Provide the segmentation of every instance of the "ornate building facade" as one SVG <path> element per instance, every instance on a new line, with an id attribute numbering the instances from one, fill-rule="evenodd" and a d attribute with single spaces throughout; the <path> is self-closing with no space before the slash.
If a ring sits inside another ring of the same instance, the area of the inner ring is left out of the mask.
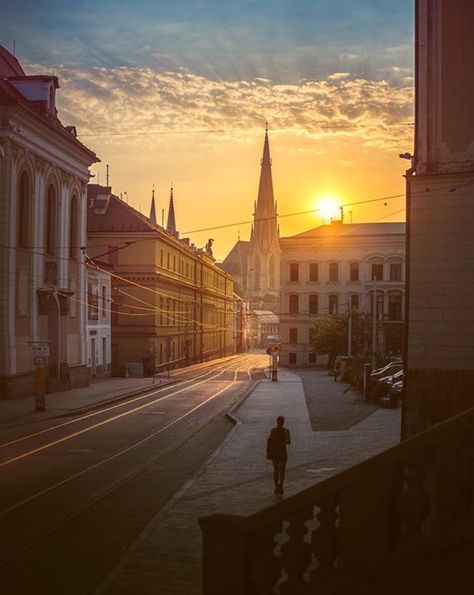
<path id="1" fill-rule="evenodd" d="M 300 234 L 280 240 L 281 253 L 280 333 L 282 344 L 280 360 L 284 366 L 312 366 L 327 362 L 327 356 L 316 356 L 312 349 L 311 336 L 314 321 L 332 314 L 348 312 L 349 308 L 372 313 L 375 304 L 378 323 L 377 350 L 384 352 L 398 352 L 402 350 L 405 289 L 405 223 L 378 223 L 344 224 L 340 221 L 334 221 L 329 225 L 324 225 Z"/>
<path id="2" fill-rule="evenodd" d="M 0 276 L 0 397 L 34 394 L 34 372 L 31 345 L 39 342 L 49 347 L 47 374 L 48 391 L 88 384 L 86 340 L 86 276 L 83 256 L 80 248 L 86 244 L 86 193 L 90 165 L 98 160 L 94 153 L 77 140 L 74 126 L 65 127 L 58 118 L 55 102 L 58 80 L 55 76 L 27 76 L 14 56 L 0 46 Z"/>

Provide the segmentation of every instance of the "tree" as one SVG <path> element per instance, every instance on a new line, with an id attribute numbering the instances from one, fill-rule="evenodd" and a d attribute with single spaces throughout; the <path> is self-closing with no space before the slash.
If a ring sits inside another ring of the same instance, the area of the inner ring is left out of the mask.
<path id="1" fill-rule="evenodd" d="M 314 320 L 311 336 L 311 344 L 315 353 L 319 354 L 328 354 L 330 364 L 334 361 L 337 355 L 347 354 L 348 342 L 349 314 L 333 314 L 324 319 Z M 352 354 L 362 354 L 366 349 L 370 342 L 371 330 L 371 320 L 368 313 L 356 310 L 352 310 Z"/>

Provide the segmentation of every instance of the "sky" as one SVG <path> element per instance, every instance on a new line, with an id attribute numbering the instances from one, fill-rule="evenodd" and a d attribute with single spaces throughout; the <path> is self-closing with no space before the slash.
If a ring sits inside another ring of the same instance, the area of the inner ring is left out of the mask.
<path id="1" fill-rule="evenodd" d="M 132 205 L 148 215 L 152 188 L 155 183 L 158 214 L 168 206 L 170 187 L 173 183 L 178 230 L 201 248 L 213 236 L 216 258 L 223 259 L 238 238 L 248 239 L 257 191 L 265 125 L 268 120 L 274 184 L 282 237 L 299 233 L 325 222 L 317 208 L 324 197 L 333 196 L 345 206 L 345 222 L 404 220 L 404 197 L 354 205 L 364 201 L 403 194 L 406 163 L 398 154 L 413 150 L 413 3 L 408 0 L 178 0 L 136 0 L 132 2 L 105 0 L 24 0 L 17 2 L 1 0 L 0 43 L 15 52 L 27 73 L 55 73 L 61 82 L 57 97 L 60 121 L 77 126 L 80 140 L 96 152 L 102 163 L 92 168 L 93 181 L 105 184 L 106 163 L 110 165 L 110 180 L 114 193 L 125 196 Z M 195 230 L 239 222 L 236 226 L 201 232 Z M 315 213 L 292 214 L 315 209 Z"/>

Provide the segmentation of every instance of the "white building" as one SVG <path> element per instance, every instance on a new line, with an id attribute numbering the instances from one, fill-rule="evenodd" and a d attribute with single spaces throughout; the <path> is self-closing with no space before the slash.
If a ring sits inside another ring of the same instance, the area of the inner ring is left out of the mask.
<path id="1" fill-rule="evenodd" d="M 87 274 L 87 293 L 88 297 L 87 332 L 87 364 L 91 378 L 97 377 L 110 376 L 111 372 L 111 278 L 108 274 L 89 267 Z"/>
<path id="2" fill-rule="evenodd" d="M 34 372 L 30 348 L 33 341 L 50 346 L 47 373 L 47 386 L 50 391 L 88 384 L 86 349 L 86 274 L 81 247 L 86 245 L 86 192 L 90 165 L 98 160 L 94 153 L 77 140 L 75 127 L 65 127 L 58 118 L 55 103 L 58 80 L 55 76 L 27 76 L 14 56 L 0 45 L 0 279 L 0 397 L 32 394 L 34 389 Z"/>
<path id="3" fill-rule="evenodd" d="M 379 223 L 345 224 L 335 220 L 331 225 L 324 225 L 300 234 L 280 240 L 281 256 L 280 331 L 282 346 L 280 361 L 282 365 L 308 366 L 326 362 L 328 358 L 315 355 L 312 351 L 310 336 L 314 320 L 325 317 L 329 314 L 347 312 L 349 308 L 372 312 L 373 297 L 376 293 L 377 315 L 381 329 L 378 338 L 378 350 L 388 352 L 402 351 L 405 280 L 405 223 Z"/>

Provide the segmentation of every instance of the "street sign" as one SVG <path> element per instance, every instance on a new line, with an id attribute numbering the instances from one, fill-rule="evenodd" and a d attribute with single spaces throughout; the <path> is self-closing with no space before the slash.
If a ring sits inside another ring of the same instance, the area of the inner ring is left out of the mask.
<path id="1" fill-rule="evenodd" d="M 49 344 L 47 343 L 30 343 L 30 355 L 34 357 L 37 356 L 46 357 L 50 355 L 49 350 Z"/>

